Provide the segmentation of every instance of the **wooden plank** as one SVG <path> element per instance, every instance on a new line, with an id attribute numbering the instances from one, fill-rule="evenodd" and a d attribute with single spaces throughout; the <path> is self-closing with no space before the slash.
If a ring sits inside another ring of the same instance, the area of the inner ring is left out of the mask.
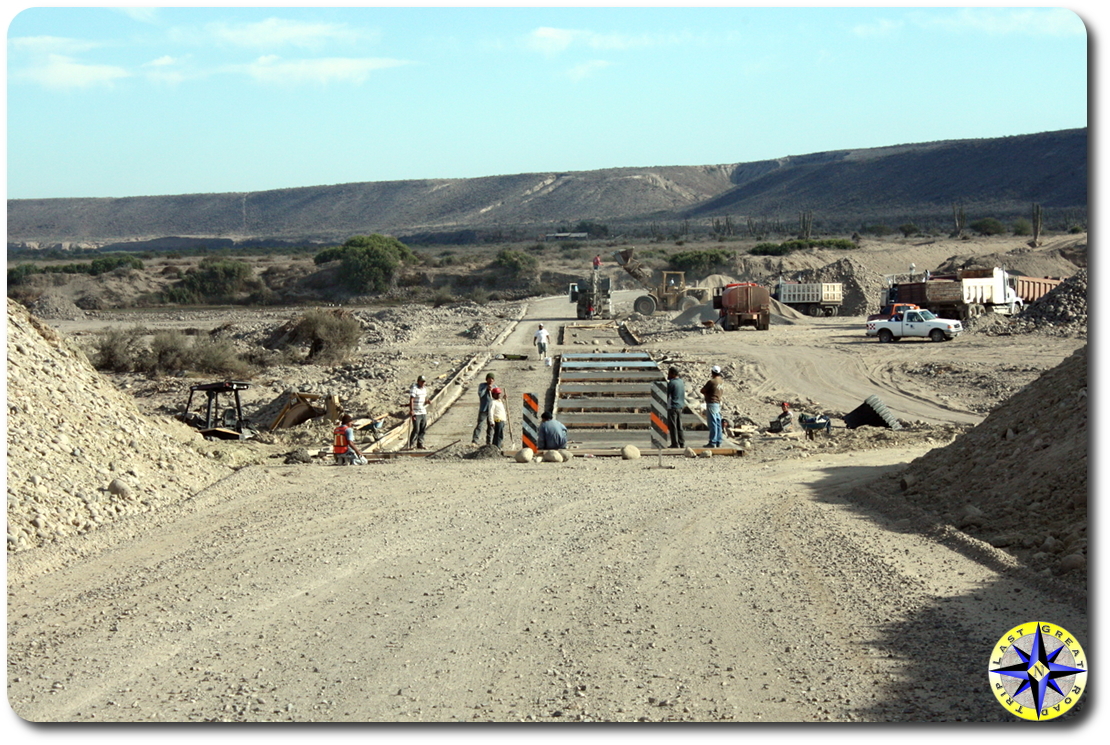
<path id="1" fill-rule="evenodd" d="M 563 360 L 561 366 L 564 370 L 597 369 L 607 370 L 612 369 L 652 369 L 659 370 L 657 362 L 646 360 L 607 360 Z"/>
<path id="2" fill-rule="evenodd" d="M 640 383 L 614 383 L 598 382 L 596 383 L 561 383 L 558 389 L 561 394 L 584 394 L 601 397 L 607 396 L 650 393 L 650 382 Z"/>
<path id="3" fill-rule="evenodd" d="M 603 398 L 595 397 L 580 397 L 572 398 L 566 397 L 559 399 L 559 410 L 611 410 L 636 408 L 645 410 L 650 409 L 652 400 L 648 397 L 613 397 Z"/>
<path id="4" fill-rule="evenodd" d="M 664 379 L 662 372 L 657 369 L 655 370 L 603 371 L 561 371 L 560 380 L 564 382 L 607 381 L 611 382 L 632 381 L 650 381 Z"/>
<path id="5" fill-rule="evenodd" d="M 651 356 L 647 353 L 642 352 L 620 353 L 613 353 L 597 352 L 595 353 L 565 353 L 561 355 L 562 361 L 576 361 L 601 359 L 620 360 L 651 360 Z"/>

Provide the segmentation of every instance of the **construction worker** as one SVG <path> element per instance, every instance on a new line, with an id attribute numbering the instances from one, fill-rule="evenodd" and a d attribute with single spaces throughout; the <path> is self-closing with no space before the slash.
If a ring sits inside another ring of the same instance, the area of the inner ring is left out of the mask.
<path id="1" fill-rule="evenodd" d="M 534 336 L 533 343 L 538 349 L 540 359 L 544 359 L 547 355 L 547 349 L 550 338 L 549 332 L 545 329 L 543 324 L 540 323 Z"/>
<path id="2" fill-rule="evenodd" d="M 795 420 L 793 411 L 792 411 L 788 402 L 781 402 L 781 408 L 782 410 L 777 419 L 780 424 L 782 431 L 793 431 L 793 425 Z"/>
<path id="3" fill-rule="evenodd" d="M 537 433 L 537 447 L 540 451 L 547 450 L 561 450 L 567 447 L 567 429 L 563 424 L 554 419 L 551 411 L 544 411 L 541 416 L 541 423 Z"/>
<path id="4" fill-rule="evenodd" d="M 706 447 L 715 448 L 722 446 L 723 432 L 721 417 L 721 389 L 722 371 L 719 366 L 714 365 L 711 370 L 711 378 L 702 388 L 700 392 L 703 396 L 706 404 L 706 415 L 709 431 L 709 441 Z"/>
<path id="5" fill-rule="evenodd" d="M 360 462 L 365 463 L 365 458 L 354 442 L 353 429 L 350 425 L 352 421 L 351 415 L 345 413 L 341 419 L 341 423 L 333 431 L 333 452 L 336 463 L 343 465 Z M 354 458 L 349 452 L 353 450 Z"/>
<path id="6" fill-rule="evenodd" d="M 411 450 L 415 445 L 415 449 L 424 449 L 424 441 L 427 423 L 427 410 L 426 406 L 427 396 L 427 390 L 425 386 L 425 379 L 422 375 L 417 378 L 416 382 L 410 390 L 410 416 L 412 425 L 407 447 Z"/>
<path id="7" fill-rule="evenodd" d="M 472 445 L 476 447 L 481 445 L 479 440 L 484 426 L 485 431 L 484 444 L 490 444 L 492 431 L 488 421 L 488 413 L 491 401 L 490 391 L 494 384 L 495 376 L 492 372 L 486 375 L 485 382 L 478 385 L 479 410 L 477 423 L 472 436 Z"/>
<path id="8" fill-rule="evenodd" d="M 685 407 L 685 381 L 680 377 L 678 368 L 671 366 L 668 371 L 667 396 L 667 421 L 670 437 L 670 447 L 675 448 L 685 448 L 684 434 L 682 420 L 682 414 Z"/>
<path id="9" fill-rule="evenodd" d="M 489 409 L 487 413 L 487 419 L 492 432 L 491 437 L 491 443 L 495 448 L 500 449 L 503 441 L 505 424 L 507 420 L 507 411 L 504 403 L 501 399 L 502 391 L 499 387 L 491 387 L 490 392 L 491 400 Z"/>
<path id="10" fill-rule="evenodd" d="M 600 255 L 596 254 L 593 260 L 593 269 L 595 272 L 599 270 L 601 266 L 602 262 Z"/>

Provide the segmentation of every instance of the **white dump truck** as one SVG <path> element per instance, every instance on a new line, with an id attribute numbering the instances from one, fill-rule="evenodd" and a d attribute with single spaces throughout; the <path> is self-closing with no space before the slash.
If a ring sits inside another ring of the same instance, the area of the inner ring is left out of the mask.
<path id="1" fill-rule="evenodd" d="M 772 297 L 782 303 L 792 307 L 799 311 L 814 317 L 837 315 L 843 302 L 843 283 L 793 283 L 780 280 L 773 288 Z"/>
<path id="2" fill-rule="evenodd" d="M 866 336 L 877 336 L 880 342 L 887 343 L 906 338 L 927 338 L 935 342 L 950 341 L 963 332 L 961 321 L 937 317 L 928 310 L 920 309 L 897 313 L 888 319 L 868 321 L 866 325 Z"/>

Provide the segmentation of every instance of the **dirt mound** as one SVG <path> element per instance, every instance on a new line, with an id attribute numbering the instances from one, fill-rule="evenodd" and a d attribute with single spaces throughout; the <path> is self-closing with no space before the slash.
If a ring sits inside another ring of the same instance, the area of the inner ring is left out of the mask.
<path id="1" fill-rule="evenodd" d="M 911 463 L 904 476 L 907 498 L 975 537 L 1015 554 L 1034 568 L 1048 573 L 1085 572 L 1087 548 L 1088 440 L 1087 417 L 1087 349 L 1086 345 L 999 406 L 984 421 L 946 447 L 933 450 Z"/>
<path id="2" fill-rule="evenodd" d="M 1086 269 L 1081 269 L 1040 299 L 1028 305 L 1012 319 L 990 313 L 966 324 L 969 331 L 991 335 L 1008 335 L 1024 333 L 1039 333 L 1060 336 L 1086 337 L 1087 331 L 1087 284 L 1088 274 Z"/>
<path id="3" fill-rule="evenodd" d="M 700 286 L 712 288 L 723 287 L 729 284 L 735 283 L 737 280 L 727 275 L 719 274 L 714 274 L 707 277 L 699 283 Z"/>
<path id="4" fill-rule="evenodd" d="M 42 319 L 55 320 L 80 320 L 86 318 L 85 312 L 66 296 L 46 293 L 33 302 L 29 308 L 30 312 Z"/>
<path id="5" fill-rule="evenodd" d="M 88 532 L 123 515 L 152 510 L 161 504 L 182 500 L 231 473 L 230 469 L 201 454 L 192 444 L 205 444 L 194 431 L 168 417 L 161 423 L 142 415 L 131 397 L 122 393 L 92 367 L 85 355 L 25 308 L 9 298 L 7 328 L 8 377 L 7 382 L 7 435 L 8 551 L 24 550 L 63 536 Z"/>

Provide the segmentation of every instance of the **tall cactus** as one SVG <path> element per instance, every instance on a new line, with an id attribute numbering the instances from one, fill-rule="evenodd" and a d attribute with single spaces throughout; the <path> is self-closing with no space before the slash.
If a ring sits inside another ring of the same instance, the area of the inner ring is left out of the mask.
<path id="1" fill-rule="evenodd" d="M 953 206 L 953 214 L 955 226 L 953 237 L 959 237 L 961 236 L 966 225 L 966 215 L 962 206 L 954 203 Z"/>
<path id="2" fill-rule="evenodd" d="M 1041 206 L 1037 203 L 1033 203 L 1032 208 L 1032 231 L 1033 237 L 1030 246 L 1035 247 L 1040 245 L 1040 237 L 1043 226 L 1043 211 Z"/>
<path id="3" fill-rule="evenodd" d="M 809 240 L 812 233 L 812 212 L 807 210 L 799 213 L 800 231 L 800 238 L 804 240 Z"/>

